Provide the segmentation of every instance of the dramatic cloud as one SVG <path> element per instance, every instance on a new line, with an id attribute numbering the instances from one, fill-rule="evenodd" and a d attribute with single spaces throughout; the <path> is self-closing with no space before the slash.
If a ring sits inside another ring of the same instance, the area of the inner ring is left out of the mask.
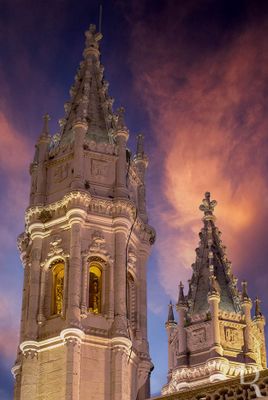
<path id="1" fill-rule="evenodd" d="M 179 279 L 185 280 L 190 274 L 189 268 L 195 257 L 194 249 L 197 245 L 201 214 L 198 208 L 205 191 L 210 190 L 219 203 L 216 212 L 219 227 L 223 232 L 223 240 L 229 247 L 227 254 L 235 263 L 236 272 L 243 266 L 248 269 L 258 246 L 258 239 L 263 232 L 263 222 L 268 215 L 267 200 L 267 169 L 268 147 L 267 133 L 268 129 L 267 105 L 268 87 L 268 44 L 266 38 L 268 34 L 268 24 L 252 25 L 240 31 L 235 37 L 227 37 L 218 49 L 202 48 L 202 40 L 194 44 L 188 37 L 188 43 L 185 42 L 187 34 L 182 21 L 181 32 L 176 31 L 176 41 L 171 42 L 173 26 L 158 36 L 154 30 L 141 22 L 136 25 L 132 35 L 132 52 L 130 61 L 136 78 L 136 89 L 151 116 L 151 124 L 158 141 L 158 153 L 152 162 L 162 176 L 161 185 L 150 189 L 159 194 L 154 215 L 154 220 L 158 231 L 159 273 L 160 280 L 167 292 L 175 297 L 177 292 L 176 285 Z M 244 250 L 250 242 L 251 247 Z"/>

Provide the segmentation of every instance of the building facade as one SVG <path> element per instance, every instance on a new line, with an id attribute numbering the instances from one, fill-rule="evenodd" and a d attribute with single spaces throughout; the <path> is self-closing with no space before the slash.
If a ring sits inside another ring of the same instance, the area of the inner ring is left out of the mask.
<path id="1" fill-rule="evenodd" d="M 179 323 L 175 321 L 172 304 L 170 304 L 166 327 L 168 338 L 168 381 L 162 390 L 163 398 L 169 399 L 194 398 L 221 398 L 221 392 L 231 398 L 239 398 L 239 395 L 247 393 L 248 388 L 242 390 L 239 382 L 248 376 L 255 376 L 257 381 L 261 370 L 263 373 L 262 391 L 267 394 L 268 383 L 266 365 L 266 354 L 264 328 L 265 320 L 260 309 L 260 300 L 256 297 L 253 318 L 251 314 L 252 302 L 247 292 L 247 282 L 243 281 L 241 292 L 237 286 L 237 278 L 233 275 L 231 263 L 227 258 L 226 249 L 221 240 L 221 233 L 215 224 L 214 209 L 217 203 L 209 198 L 211 194 L 207 192 L 200 207 L 204 214 L 203 221 L 204 225 L 199 234 L 200 240 L 196 253 L 196 262 L 192 265 L 193 273 L 189 283 L 189 292 L 186 296 L 181 282 L 179 286 L 179 295 L 176 307 Z M 253 397 L 255 391 L 249 388 Z M 231 390 L 232 384 L 236 388 Z"/>
<path id="2" fill-rule="evenodd" d="M 30 203 L 25 215 L 25 231 L 18 237 L 18 244 L 24 269 L 24 281 L 19 350 L 13 372 L 15 379 L 15 400 L 106 400 L 142 400 L 149 396 L 149 378 L 152 367 L 147 338 L 147 302 L 146 263 L 156 234 L 148 222 L 145 198 L 145 174 L 148 161 L 144 152 L 142 134 L 137 137 L 137 152 L 132 158 L 127 147 L 129 133 L 124 121 L 124 110 L 112 111 L 113 100 L 108 94 L 108 84 L 103 77 L 99 46 L 102 36 L 92 24 L 86 34 L 86 43 L 82 59 L 70 92 L 70 100 L 65 105 L 65 117 L 60 120 L 61 133 L 51 137 L 49 133 L 49 115 L 44 116 L 44 127 L 36 145 L 35 157 L 30 167 L 31 179 Z"/>

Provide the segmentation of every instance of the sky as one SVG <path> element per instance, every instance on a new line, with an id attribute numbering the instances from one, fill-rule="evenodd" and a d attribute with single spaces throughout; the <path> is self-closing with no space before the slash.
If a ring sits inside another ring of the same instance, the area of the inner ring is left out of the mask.
<path id="1" fill-rule="evenodd" d="M 176 303 L 178 281 L 186 283 L 191 275 L 191 265 L 195 260 L 195 249 L 198 244 L 198 233 L 202 225 L 199 205 L 206 191 L 211 191 L 212 197 L 219 202 L 214 212 L 236 277 L 249 280 L 249 292 L 253 299 L 257 295 L 261 296 L 263 313 L 268 315 L 267 281 L 268 231 L 268 1 L 240 0 L 168 0 L 134 1 L 113 0 L 103 1 L 102 40 L 102 62 L 105 68 L 105 78 L 110 83 L 109 94 L 115 98 L 115 107 L 124 106 L 126 110 L 126 121 L 130 131 L 129 147 L 134 151 L 135 136 L 144 132 L 146 151 L 150 160 L 147 177 L 147 202 L 151 225 L 156 229 L 157 237 L 148 266 L 148 319 L 151 356 L 155 366 L 151 381 L 152 394 L 157 394 L 166 381 L 167 367 L 167 344 L 164 324 L 167 317 L 167 305 L 170 299 Z M 2 243 L 0 254 L 0 400 L 12 400 L 13 381 L 10 370 L 15 358 L 18 339 L 23 271 L 16 246 L 16 238 L 24 229 L 24 211 L 28 204 L 29 186 L 29 165 L 33 158 L 35 142 L 42 128 L 42 115 L 47 112 L 51 115 L 51 134 L 58 131 L 57 120 L 64 115 L 63 104 L 69 97 L 69 90 L 82 55 L 85 31 L 91 23 L 98 23 L 98 1 L 48 0 L 1 0 L 0 27 L 0 185 L 1 216 L 0 237 Z"/>

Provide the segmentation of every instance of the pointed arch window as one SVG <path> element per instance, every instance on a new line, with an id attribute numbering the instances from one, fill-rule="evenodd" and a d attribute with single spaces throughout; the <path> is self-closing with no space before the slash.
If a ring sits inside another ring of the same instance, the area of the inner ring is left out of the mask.
<path id="1" fill-rule="evenodd" d="M 102 290 L 102 270 L 100 264 L 96 263 L 91 263 L 89 267 L 89 303 L 88 301 L 89 307 L 89 311 L 95 314 L 97 314 L 101 313 Z"/>
<path id="2" fill-rule="evenodd" d="M 52 288 L 52 302 L 51 306 L 52 310 L 52 315 L 61 315 L 63 310 L 64 292 L 64 262 L 62 261 L 57 261 L 52 267 L 52 277 L 53 281 Z"/>

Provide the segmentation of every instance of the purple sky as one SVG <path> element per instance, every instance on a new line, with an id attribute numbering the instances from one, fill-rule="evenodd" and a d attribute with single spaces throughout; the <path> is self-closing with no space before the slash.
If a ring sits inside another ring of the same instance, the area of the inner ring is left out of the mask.
<path id="1" fill-rule="evenodd" d="M 176 300 L 177 286 L 180 280 L 186 281 L 190 275 L 201 224 L 198 208 L 205 191 L 210 190 L 219 204 L 215 211 L 229 258 L 233 261 L 233 269 L 238 278 L 250 280 L 249 291 L 253 298 L 258 293 L 263 301 L 263 310 L 268 316 L 267 279 L 268 195 L 267 191 L 268 163 L 268 3 L 264 1 L 221 0 L 191 1 L 104 1 L 103 22 L 102 61 L 105 68 L 105 77 L 110 83 L 109 94 L 115 98 L 115 107 L 122 105 L 126 108 L 126 120 L 131 133 L 129 144 L 132 150 L 136 133 L 145 133 L 145 144 L 150 160 L 147 179 L 147 192 L 150 221 L 157 231 L 157 240 L 149 263 L 148 286 L 149 326 L 151 354 L 155 367 L 152 377 L 152 392 L 157 393 L 165 382 L 167 347 L 164 325 L 169 299 Z M 16 247 L 16 238 L 23 229 L 25 208 L 28 202 L 29 183 L 28 168 L 34 154 L 34 145 L 42 126 L 42 116 L 46 111 L 52 115 L 51 132 L 57 133 L 57 120 L 64 115 L 63 108 L 78 65 L 81 60 L 84 43 L 84 32 L 90 23 L 98 21 L 98 1 L 52 1 L 2 0 L 0 18 L 0 150 L 1 218 L 0 235 L 2 242 L 0 259 L 0 400 L 11 400 L 13 383 L 10 370 L 15 357 L 19 325 L 22 279 L 23 272 Z"/>

